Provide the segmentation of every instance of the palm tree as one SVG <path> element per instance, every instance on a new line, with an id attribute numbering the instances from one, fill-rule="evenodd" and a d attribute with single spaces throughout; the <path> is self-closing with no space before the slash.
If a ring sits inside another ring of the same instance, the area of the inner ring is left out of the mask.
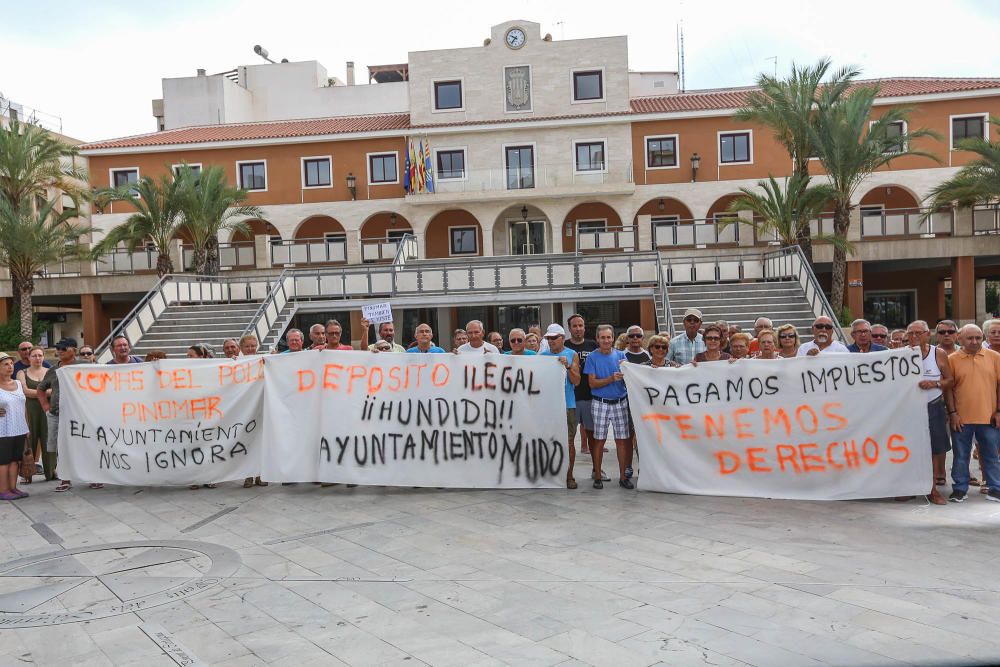
<path id="1" fill-rule="evenodd" d="M 247 191 L 232 187 L 227 182 L 224 170 L 219 166 L 204 168 L 197 177 L 197 182 L 187 187 L 183 205 L 184 222 L 183 227 L 189 231 L 194 243 L 194 250 L 192 267 L 195 272 L 213 276 L 219 273 L 218 232 L 227 229 L 249 234 L 249 228 L 241 219 L 253 217 L 262 217 L 262 210 L 257 206 L 245 204 Z M 192 177 L 189 169 L 188 176 L 182 174 L 181 181 Z"/>
<path id="2" fill-rule="evenodd" d="M 968 138 L 958 141 L 954 146 L 956 150 L 968 151 L 976 154 L 978 158 L 962 167 L 955 175 L 932 189 L 927 196 L 929 212 L 953 205 L 964 208 L 980 204 L 996 204 L 1000 199 L 1000 142 L 992 142 L 987 139 L 977 138 Z M 1000 128 L 1000 117 L 991 117 L 990 124 Z"/>
<path id="3" fill-rule="evenodd" d="M 878 92 L 877 85 L 858 88 L 834 103 L 826 99 L 826 91 L 822 94 L 815 125 L 810 132 L 812 140 L 833 190 L 834 216 L 834 235 L 846 241 L 853 198 L 858 187 L 877 169 L 904 155 L 919 155 L 938 161 L 933 154 L 912 148 L 912 140 L 926 137 L 940 138 L 937 133 L 924 129 L 890 133 L 890 128 L 904 127 L 911 111 L 910 107 L 895 107 L 888 110 L 876 120 L 871 120 L 873 104 Z M 843 312 L 846 275 L 846 248 L 842 245 L 834 245 L 831 306 L 838 313 Z"/>
<path id="4" fill-rule="evenodd" d="M 97 195 L 100 199 L 129 202 L 136 210 L 122 224 L 110 230 L 103 240 L 93 248 L 95 259 L 122 244 L 131 252 L 151 241 L 158 254 L 156 266 L 159 278 L 173 272 L 174 268 L 170 253 L 170 243 L 177 235 L 184 222 L 182 210 L 188 187 L 194 182 L 182 172 L 177 178 L 171 173 L 160 177 L 159 182 L 146 175 L 138 182 L 103 191 Z"/>
<path id="5" fill-rule="evenodd" d="M 35 195 L 47 197 L 47 188 L 55 188 L 71 196 L 79 209 L 79 202 L 87 200 L 86 172 L 74 164 L 73 160 L 78 154 L 76 148 L 58 140 L 42 127 L 13 120 L 7 128 L 0 126 L 0 193 L 17 210 L 23 201 L 31 201 Z"/>
<path id="6" fill-rule="evenodd" d="M 27 341 L 32 339 L 32 327 L 34 276 L 48 265 L 68 259 L 82 258 L 82 251 L 78 243 L 80 236 L 91 231 L 89 227 L 71 225 L 66 221 L 77 216 L 75 211 L 57 211 L 55 207 L 58 200 L 54 198 L 36 207 L 32 201 L 24 199 L 15 207 L 4 194 L 0 196 L 0 265 L 9 269 L 13 286 L 18 296 L 21 332 Z"/>
<path id="7" fill-rule="evenodd" d="M 826 82 L 822 81 L 830 71 L 831 63 L 830 58 L 823 58 L 812 66 L 797 67 L 793 64 L 790 76 L 786 80 L 765 74 L 759 75 L 757 81 L 758 89 L 749 93 L 743 107 L 736 111 L 735 119 L 744 122 L 754 122 L 771 129 L 776 140 L 785 147 L 793 162 L 793 175 L 808 175 L 809 159 L 817 153 L 810 133 L 816 122 L 818 106 L 821 101 L 820 91 L 824 91 L 826 103 L 834 103 L 844 95 L 860 72 L 853 66 L 844 67 L 832 73 Z M 812 250 L 808 224 L 804 224 L 807 219 L 801 218 L 796 228 L 799 234 L 798 242 L 808 261 L 812 261 Z"/>
<path id="8" fill-rule="evenodd" d="M 833 188 L 828 185 L 810 185 L 809 175 L 794 174 L 781 184 L 772 176 L 756 183 L 763 193 L 747 188 L 740 188 L 741 196 L 732 203 L 729 210 L 733 212 L 751 211 L 754 216 L 752 224 L 760 236 L 774 235 L 783 248 L 798 245 L 804 233 L 808 235 L 810 222 L 824 211 L 834 195 Z M 853 250 L 847 240 L 831 235 L 819 235 L 813 238 L 844 246 L 847 251 Z M 738 224 L 737 220 L 728 224 Z"/>

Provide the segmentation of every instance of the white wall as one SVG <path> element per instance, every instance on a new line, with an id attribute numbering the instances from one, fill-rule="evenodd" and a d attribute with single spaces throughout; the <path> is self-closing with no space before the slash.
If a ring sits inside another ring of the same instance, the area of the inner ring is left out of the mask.
<path id="1" fill-rule="evenodd" d="M 629 91 L 630 97 L 641 97 L 671 94 L 679 92 L 678 74 L 675 72 L 660 71 L 656 72 L 629 72 Z"/>
<path id="2" fill-rule="evenodd" d="M 592 114 L 608 111 L 626 111 L 629 107 L 629 86 L 627 62 L 627 38 L 623 36 L 548 42 L 543 41 L 539 24 L 527 21 L 509 21 L 492 27 L 490 45 L 467 48 L 414 52 L 409 53 L 411 123 L 418 125 L 488 119 Z M 532 112 L 505 112 L 504 66 L 531 65 Z M 572 103 L 571 71 L 575 69 L 597 69 L 604 68 L 605 102 Z M 433 80 L 463 78 L 464 111 L 433 112 Z M 507 31 L 514 26 L 522 28 L 527 36 L 524 46 L 516 50 L 507 47 L 504 40 Z"/>

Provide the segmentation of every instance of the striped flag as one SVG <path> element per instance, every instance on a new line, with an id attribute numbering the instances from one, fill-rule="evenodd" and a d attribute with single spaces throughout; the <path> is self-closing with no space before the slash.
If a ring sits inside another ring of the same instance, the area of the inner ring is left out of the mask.
<path id="1" fill-rule="evenodd" d="M 411 160 L 411 155 L 412 151 L 410 149 L 411 144 L 408 143 L 408 149 L 405 158 L 404 185 L 404 191 L 407 193 L 412 193 L 411 168 L 412 165 Z"/>
<path id="2" fill-rule="evenodd" d="M 419 192 L 423 193 L 426 192 L 426 178 L 427 176 L 423 156 L 424 151 L 422 139 L 418 144 L 415 156 L 415 160 L 417 167 L 417 179 Z"/>
<path id="3" fill-rule="evenodd" d="M 410 178 L 411 188 L 410 192 L 412 193 L 421 191 L 419 180 L 418 164 L 412 139 L 409 142 L 407 159 L 409 163 L 409 168 L 408 173 Z"/>
<path id="4" fill-rule="evenodd" d="M 425 142 L 423 145 L 423 158 L 425 177 L 425 188 L 428 193 L 434 193 L 434 183 L 432 163 L 431 152 L 429 144 L 429 139 L 425 138 Z"/>

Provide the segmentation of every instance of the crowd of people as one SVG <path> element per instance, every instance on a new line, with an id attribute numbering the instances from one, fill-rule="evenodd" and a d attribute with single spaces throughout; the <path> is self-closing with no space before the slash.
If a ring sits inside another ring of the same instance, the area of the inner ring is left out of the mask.
<path id="1" fill-rule="evenodd" d="M 796 327 L 787 323 L 776 327 L 766 316 L 756 319 L 752 334 L 724 321 L 706 322 L 700 309 L 688 308 L 683 315 L 683 331 L 672 337 L 662 332 L 650 336 L 635 324 L 616 337 L 612 325 L 598 324 L 594 340 L 586 337 L 588 326 L 582 314 L 567 317 L 568 331 L 560 324 L 511 329 L 506 335 L 486 329 L 478 319 L 453 332 L 450 354 L 554 355 L 565 369 L 566 421 L 569 457 L 566 486 L 575 490 L 574 466 L 577 454 L 591 457 L 591 483 L 598 489 L 611 480 L 602 469 L 606 441 L 613 429 L 619 470 L 619 487 L 633 489 L 636 444 L 621 364 L 630 363 L 665 369 L 719 362 L 736 363 L 744 359 L 777 360 L 826 354 L 866 353 L 905 347 L 920 348 L 924 371 L 920 386 L 926 396 L 934 481 L 927 500 L 935 504 L 947 504 L 937 487 L 946 484 L 946 453 L 953 451 L 951 502 L 966 501 L 970 486 L 978 486 L 987 499 L 1000 503 L 1000 318 L 959 328 L 952 320 L 940 320 L 933 329 L 922 319 L 895 331 L 859 318 L 850 324 L 851 345 L 843 345 L 833 331 L 836 324 L 826 316 L 817 317 L 810 328 L 811 340 L 803 343 Z M 57 481 L 56 492 L 70 491 L 73 482 L 58 475 L 59 379 L 55 368 L 95 361 L 93 348 L 66 337 L 56 344 L 58 364 L 51 368 L 42 349 L 27 341 L 18 346 L 19 359 L 0 353 L 0 500 L 16 500 L 29 495 L 17 486 L 19 476 L 27 485 L 37 473 L 47 481 Z M 450 353 L 434 343 L 434 332 L 428 323 L 419 323 L 408 346 L 398 343 L 392 321 L 378 324 L 376 341 L 365 347 L 371 353 Z M 309 346 L 301 329 L 288 329 L 283 354 L 315 350 L 355 350 L 342 340 L 343 328 L 336 319 L 308 327 Z M 128 338 L 119 335 L 112 340 L 110 364 L 130 364 L 167 358 L 163 352 L 152 351 L 142 359 L 132 354 Z M 234 359 L 258 354 L 260 343 L 253 334 L 221 341 L 222 356 Z M 217 356 L 212 345 L 197 342 L 188 348 L 186 357 L 203 359 Z M 982 481 L 969 474 L 972 457 L 978 458 L 983 477 Z M 244 487 L 268 485 L 258 477 L 244 480 Z M 361 341 L 368 341 L 370 323 L 363 319 Z"/>

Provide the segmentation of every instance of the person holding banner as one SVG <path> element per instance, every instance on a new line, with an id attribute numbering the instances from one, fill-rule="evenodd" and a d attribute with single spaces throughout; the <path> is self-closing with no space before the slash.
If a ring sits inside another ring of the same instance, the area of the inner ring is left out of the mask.
<path id="1" fill-rule="evenodd" d="M 684 332 L 675 336 L 670 342 L 668 359 L 681 365 L 692 363 L 696 355 L 706 350 L 703 334 L 699 332 L 703 319 L 701 311 L 696 308 L 689 308 L 685 311 L 683 320 Z"/>
<path id="2" fill-rule="evenodd" d="M 810 356 L 827 353 L 850 353 L 849 349 L 841 342 L 834 340 L 833 333 L 834 324 L 831 318 L 825 316 L 821 316 L 816 318 L 812 326 L 813 340 L 800 346 L 797 353 L 797 357 Z"/>
<path id="3" fill-rule="evenodd" d="M 56 369 L 77 363 L 77 339 L 63 337 L 55 345 L 60 362 L 54 367 L 49 369 L 37 388 L 37 397 L 46 416 L 48 432 L 46 446 L 46 454 L 51 457 L 51 468 L 55 474 L 56 469 L 58 449 L 59 414 L 59 380 Z M 55 492 L 65 492 L 71 490 L 71 481 L 67 479 L 62 479 L 56 488 Z M 55 479 L 59 477 L 54 474 Z"/>
<path id="4" fill-rule="evenodd" d="M 458 347 L 457 354 L 484 354 L 488 353 L 499 354 L 499 350 L 493 345 L 484 340 L 484 329 L 481 321 L 477 320 L 471 320 L 465 328 L 468 336 L 468 342 Z"/>
<path id="5" fill-rule="evenodd" d="M 954 377 L 954 386 L 946 395 L 951 428 L 954 432 L 953 439 L 952 492 L 948 499 L 959 504 L 966 499 L 970 478 L 969 470 L 973 436 L 977 441 L 981 466 L 987 487 L 986 499 L 1000 503 L 1000 460 L 997 455 L 1000 444 L 1000 353 L 982 348 L 983 336 L 981 329 L 972 323 L 959 330 L 960 349 L 947 358 Z"/>
<path id="6" fill-rule="evenodd" d="M 872 342 L 872 326 L 867 320 L 861 319 L 856 319 L 851 324 L 852 329 L 851 334 L 853 341 L 851 345 L 847 346 L 848 351 L 854 353 L 864 353 L 882 351 L 889 349 L 884 345 Z"/>
<path id="7" fill-rule="evenodd" d="M 309 330 L 309 336 L 311 343 L 309 350 L 320 350 L 327 349 L 327 340 L 326 331 L 324 325 L 319 323 L 314 323 Z"/>
<path id="8" fill-rule="evenodd" d="M 349 345 L 345 344 L 341 341 L 343 329 L 338 320 L 334 319 L 330 319 L 325 323 L 326 341 L 326 350 L 349 351 L 354 349 Z"/>
<path id="9" fill-rule="evenodd" d="M 287 349 L 282 352 L 282 354 L 298 352 L 304 350 L 304 337 L 302 331 L 296 328 L 288 330 L 285 337 L 286 339 Z"/>
<path id="10" fill-rule="evenodd" d="M 459 328 L 452 333 L 452 352 L 457 354 L 460 347 L 468 342 L 469 338 L 465 329 Z"/>
<path id="11" fill-rule="evenodd" d="M 29 431 L 26 415 L 26 398 L 22 384 L 13 378 L 14 370 L 14 358 L 5 353 L 0 353 L 0 500 L 16 500 L 27 497 L 28 493 L 17 489 L 18 470 L 26 448 L 26 438 Z"/>
<path id="12" fill-rule="evenodd" d="M 706 348 L 704 352 L 697 353 L 690 363 L 696 367 L 699 363 L 726 360 L 730 359 L 730 354 L 722 350 L 723 330 L 719 324 L 710 324 L 705 327 L 703 335 L 703 341 Z"/>
<path id="13" fill-rule="evenodd" d="M 741 332 L 736 332 L 731 335 L 729 340 L 730 344 L 730 363 L 734 362 L 740 359 L 745 359 L 750 358 L 750 344 L 752 340 L 749 334 Z"/>
<path id="14" fill-rule="evenodd" d="M 508 335 L 508 339 L 511 349 L 502 354 L 516 356 L 534 356 L 538 353 L 526 348 L 527 335 L 523 329 L 517 328 L 513 328 Z M 500 342 L 502 343 L 502 338 Z"/>
<path id="15" fill-rule="evenodd" d="M 251 356 L 257 354 L 259 342 L 256 336 L 252 334 L 244 334 L 239 340 L 239 345 L 240 351 L 243 356 Z"/>
<path id="16" fill-rule="evenodd" d="M 779 358 L 792 358 L 796 357 L 800 346 L 800 338 L 796 327 L 793 324 L 787 323 L 778 327 L 777 331 L 778 339 L 778 349 L 777 353 Z"/>
<path id="17" fill-rule="evenodd" d="M 224 357 L 231 359 L 238 359 L 241 355 L 241 351 L 236 339 L 230 338 L 223 341 L 222 347 Z"/>
<path id="18" fill-rule="evenodd" d="M 619 485 L 627 489 L 634 489 L 634 484 L 626 475 L 626 469 L 632 466 L 632 448 L 626 388 L 620 366 L 625 360 L 625 352 L 613 349 L 614 331 L 612 325 L 602 324 L 597 327 L 597 341 L 599 348 L 588 356 L 584 370 L 588 377 L 593 398 L 592 407 L 594 423 L 594 433 L 591 442 L 591 453 L 593 464 L 593 488 L 603 489 L 601 466 L 603 455 L 603 447 L 607 439 L 609 427 L 614 428 L 620 474 Z"/>
<path id="19" fill-rule="evenodd" d="M 129 340 L 124 335 L 120 334 L 113 339 L 112 344 L 113 358 L 106 363 L 110 365 L 121 364 L 143 363 L 139 357 L 130 354 L 131 350 Z"/>
<path id="20" fill-rule="evenodd" d="M 579 488 L 574 476 L 575 456 L 575 447 L 572 440 L 577 428 L 577 417 L 575 397 L 575 387 L 580 383 L 581 377 L 579 360 L 577 354 L 572 350 L 565 347 L 565 331 L 561 325 L 554 323 L 548 326 L 545 335 L 548 344 L 547 349 L 540 352 L 539 356 L 555 356 L 566 370 L 565 394 L 567 419 L 569 464 L 567 470 L 566 488 L 571 489 Z M 513 344 L 513 331 L 510 338 Z"/>
<path id="21" fill-rule="evenodd" d="M 755 340 L 758 348 L 754 358 L 759 359 L 772 360 L 781 358 L 778 353 L 777 337 L 775 332 L 770 329 L 765 329 L 759 332 Z"/>
<path id="22" fill-rule="evenodd" d="M 384 341 L 389 343 L 390 347 L 390 352 L 399 353 L 405 353 L 406 349 L 401 345 L 394 342 L 394 323 L 391 321 L 381 322 L 378 328 L 378 341 L 366 347 L 370 351 L 376 351 L 376 346 L 379 341 Z M 370 322 L 366 319 L 361 320 L 363 329 L 362 338 L 363 343 L 368 340 L 368 330 L 370 326 Z"/>
<path id="23" fill-rule="evenodd" d="M 429 324 L 421 323 L 416 328 L 414 334 L 416 345 L 406 350 L 407 353 L 443 353 L 447 352 L 443 348 L 433 345 L 433 331 Z"/>
<path id="24" fill-rule="evenodd" d="M 923 377 L 918 386 L 924 390 L 927 398 L 927 407 L 933 469 L 943 469 L 947 453 L 951 448 L 951 440 L 949 435 L 944 392 L 950 390 L 954 382 L 947 355 L 939 348 L 930 344 L 930 330 L 926 321 L 916 320 L 907 327 L 906 333 L 910 347 L 920 349 L 923 361 Z M 944 505 L 948 502 L 937 491 L 937 481 L 936 477 L 928 498 L 930 502 L 937 505 Z"/>
<path id="25" fill-rule="evenodd" d="M 935 330 L 937 347 L 943 350 L 946 354 L 950 355 L 958 350 L 957 339 L 958 328 L 955 322 L 951 320 L 942 320 L 937 323 Z"/>

